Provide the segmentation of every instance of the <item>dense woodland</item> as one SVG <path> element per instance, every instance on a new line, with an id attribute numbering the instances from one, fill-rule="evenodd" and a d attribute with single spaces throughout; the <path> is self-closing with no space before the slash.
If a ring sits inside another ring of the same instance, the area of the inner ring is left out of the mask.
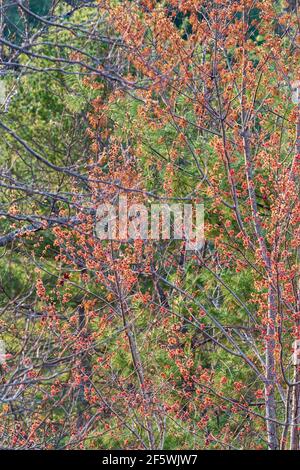
<path id="1" fill-rule="evenodd" d="M 0 338 L 6 350 L 0 365 L 0 449 L 50 450 L 95 449 L 298 450 L 300 445 L 300 360 L 296 350 L 300 340 L 300 198 L 300 5 L 298 0 L 0 0 L 0 298 Z M 205 210 L 205 240 L 200 250 L 187 250 L 185 240 L 171 239 L 100 240 L 95 232 L 98 204 L 116 203 L 124 194 L 131 203 L 149 205 L 158 202 L 202 203 Z"/>

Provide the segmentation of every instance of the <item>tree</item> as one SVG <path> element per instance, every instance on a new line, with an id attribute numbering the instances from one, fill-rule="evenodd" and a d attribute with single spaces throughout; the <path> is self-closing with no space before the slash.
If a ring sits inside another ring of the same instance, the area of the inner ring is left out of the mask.
<path id="1" fill-rule="evenodd" d="M 58 95 L 52 100 L 38 87 L 35 100 L 42 105 L 39 112 L 62 113 L 64 125 L 56 134 L 54 149 L 49 146 L 48 124 L 53 133 L 53 123 L 47 119 L 38 127 L 41 137 L 38 147 L 34 131 L 35 111 L 26 133 L 8 113 L 1 126 L 7 137 L 6 162 L 11 148 L 23 158 L 19 173 L 28 180 L 16 189 L 16 175 L 5 197 L 6 206 L 11 195 L 27 194 L 23 206 L 3 210 L 5 233 L 0 240 L 15 260 L 25 259 L 36 268 L 35 279 L 29 278 L 27 295 L 21 297 L 18 285 L 3 310 L 3 329 L 8 333 L 12 312 L 20 319 L 6 339 L 11 356 L 3 366 L 2 400 L 5 404 L 2 434 L 3 447 L 25 448 L 228 449 L 299 449 L 299 365 L 295 352 L 299 339 L 299 150 L 296 144 L 299 106 L 291 100 L 293 82 L 299 78 L 298 10 L 279 1 L 232 1 L 100 1 L 98 8 L 72 12 L 72 26 L 63 22 L 66 10 L 56 10 L 51 18 L 41 17 L 48 30 L 36 29 L 43 39 L 36 47 L 26 34 L 21 45 L 2 42 L 19 60 L 17 72 L 28 73 L 27 59 L 31 59 L 31 82 L 39 72 L 46 82 L 51 71 Z M 95 231 L 98 205 L 109 204 L 115 208 L 125 195 L 128 203 L 151 207 L 154 202 L 205 203 L 205 244 L 196 251 L 188 251 L 185 239 L 99 239 Z M 62 133 L 72 137 L 70 157 L 64 157 Z M 46 167 L 50 187 L 41 191 L 38 182 Z M 70 55 L 69 37 L 73 34 L 77 42 Z M 75 94 L 61 100 L 61 88 Z M 85 127 L 90 147 L 81 144 Z M 67 76 L 80 77 L 71 88 Z M 7 228 L 10 219 L 17 219 L 18 227 Z M 87 47 L 89 34 L 98 41 Z M 83 108 L 86 121 L 77 123 Z M 27 297 L 26 320 L 21 315 Z M 18 7 L 29 16 L 28 8 L 22 4 Z M 82 18 L 87 14 L 90 30 Z M 34 281 L 36 297 L 31 290 Z"/>
<path id="2" fill-rule="evenodd" d="M 128 58 L 144 81 L 146 92 L 139 91 L 138 98 L 143 101 L 143 114 L 150 128 L 174 127 L 179 136 L 167 150 L 169 154 L 167 173 L 178 179 L 179 154 L 187 169 L 191 160 L 199 175 L 192 180 L 190 194 L 205 201 L 208 220 L 207 235 L 209 243 L 213 244 L 213 256 L 198 259 L 198 269 L 209 271 L 216 280 L 218 311 L 213 314 L 205 308 L 208 323 L 214 324 L 221 332 L 221 347 L 232 347 L 231 353 L 241 357 L 264 391 L 265 422 L 269 449 L 279 448 L 279 429 L 283 430 L 281 446 L 285 446 L 287 428 L 295 429 L 298 417 L 289 415 L 291 392 L 300 385 L 292 380 L 291 358 L 294 340 L 298 340 L 298 312 L 299 302 L 298 267 L 299 221 L 296 214 L 299 209 L 298 187 L 299 155 L 294 152 L 295 128 L 298 109 L 291 104 L 290 93 L 291 83 L 297 74 L 298 51 L 295 47 L 298 36 L 297 15 L 294 11 L 282 11 L 280 2 L 213 3 L 172 1 L 167 5 L 150 2 L 130 2 L 111 7 L 110 2 L 102 2 L 114 26 L 121 34 L 128 47 Z M 246 318 L 237 326 L 248 329 L 247 334 L 229 334 L 219 318 L 224 307 L 224 288 L 243 309 Z M 244 295 L 232 291 L 227 275 L 246 270 L 254 287 Z M 182 32 L 175 27 L 172 20 L 177 9 L 188 19 L 190 34 L 182 36 Z M 174 195 L 171 178 L 168 195 Z"/>

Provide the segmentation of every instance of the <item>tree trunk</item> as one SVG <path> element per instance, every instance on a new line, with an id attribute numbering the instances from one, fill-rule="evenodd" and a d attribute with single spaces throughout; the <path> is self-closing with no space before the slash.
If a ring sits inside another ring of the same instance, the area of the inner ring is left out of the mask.
<path id="1" fill-rule="evenodd" d="M 266 371 L 265 394 L 265 402 L 267 426 L 268 446 L 270 450 L 274 450 L 279 449 L 278 437 L 277 436 L 276 413 L 276 407 L 274 391 L 275 385 L 275 324 L 276 310 L 275 297 L 276 293 L 274 288 L 271 284 L 269 287 L 268 300 L 268 320 L 266 346 Z"/>

